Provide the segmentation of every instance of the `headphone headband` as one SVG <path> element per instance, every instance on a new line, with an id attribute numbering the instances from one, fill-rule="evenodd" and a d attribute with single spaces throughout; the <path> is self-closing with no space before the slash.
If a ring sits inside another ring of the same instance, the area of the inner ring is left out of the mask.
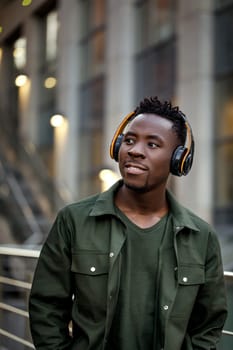
<path id="1" fill-rule="evenodd" d="M 194 154 L 194 141 L 191 127 L 187 120 L 186 116 L 179 110 L 179 114 L 182 118 L 185 124 L 186 132 L 186 136 L 184 145 L 179 145 L 174 151 L 171 160 L 170 170 L 172 174 L 178 176 L 187 175 L 190 170 L 192 166 Z M 123 132 L 128 123 L 134 118 L 136 112 L 132 112 L 127 114 L 122 121 L 114 134 L 110 147 L 110 157 L 118 162 L 118 155 L 119 151 L 123 138 Z"/>
<path id="2" fill-rule="evenodd" d="M 114 154 L 115 153 L 114 151 L 115 145 L 119 136 L 120 136 L 129 122 L 133 117 L 135 113 L 136 112 L 130 112 L 130 113 L 126 115 L 118 127 L 114 134 L 110 147 L 110 157 L 113 159 L 115 159 Z"/>

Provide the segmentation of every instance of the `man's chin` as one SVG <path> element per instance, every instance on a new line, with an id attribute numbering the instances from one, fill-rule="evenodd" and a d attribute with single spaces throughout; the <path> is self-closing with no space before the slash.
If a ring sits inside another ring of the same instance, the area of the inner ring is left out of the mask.
<path id="1" fill-rule="evenodd" d="M 148 186 L 141 186 L 128 183 L 124 182 L 125 186 L 130 190 L 138 193 L 145 193 L 149 191 L 149 190 Z"/>

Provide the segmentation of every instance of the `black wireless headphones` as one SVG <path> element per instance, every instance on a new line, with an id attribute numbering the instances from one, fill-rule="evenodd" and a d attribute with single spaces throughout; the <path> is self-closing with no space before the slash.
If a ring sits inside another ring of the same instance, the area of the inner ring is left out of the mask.
<path id="1" fill-rule="evenodd" d="M 193 161 L 194 153 L 194 141 L 191 127 L 187 120 L 186 116 L 179 110 L 179 114 L 183 120 L 185 124 L 186 130 L 186 138 L 184 144 L 177 147 L 174 151 L 171 159 L 170 170 L 172 174 L 178 176 L 187 175 L 191 169 Z M 118 156 L 120 147 L 124 136 L 123 132 L 128 123 L 136 117 L 135 112 L 131 112 L 124 118 L 118 127 L 113 137 L 110 147 L 110 155 L 113 160 L 118 161 Z"/>

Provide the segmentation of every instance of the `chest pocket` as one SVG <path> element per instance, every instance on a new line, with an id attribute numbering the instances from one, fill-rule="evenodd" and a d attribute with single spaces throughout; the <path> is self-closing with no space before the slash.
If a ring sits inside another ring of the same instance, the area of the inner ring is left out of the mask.
<path id="1" fill-rule="evenodd" d="M 84 309 L 93 310 L 91 309 L 101 312 L 105 310 L 106 301 L 107 293 L 108 273 L 109 267 L 109 254 L 104 252 L 94 251 L 89 251 L 83 250 L 83 251 L 72 252 L 72 259 L 71 270 L 73 275 L 75 300 L 78 304 L 80 310 Z"/>
<path id="2" fill-rule="evenodd" d="M 205 281 L 205 273 L 204 266 L 200 265 L 192 264 L 194 265 L 180 265 L 178 269 L 176 270 L 177 274 L 177 291 L 174 304 L 173 302 L 173 309 L 171 313 L 171 317 L 189 319 L 191 313 L 195 302 L 198 291 L 200 287 Z"/>
<path id="3" fill-rule="evenodd" d="M 93 251 L 94 252 L 79 251 L 81 252 L 73 253 L 72 256 L 72 260 L 71 271 L 77 273 L 81 274 L 94 276 L 99 275 L 106 274 L 108 273 L 109 263 L 109 254 Z"/>
<path id="4" fill-rule="evenodd" d="M 185 286 L 198 285 L 203 284 L 205 280 L 204 267 L 205 266 L 199 265 L 182 265 L 177 269 L 178 273 L 177 277 L 179 285 L 187 285 Z"/>

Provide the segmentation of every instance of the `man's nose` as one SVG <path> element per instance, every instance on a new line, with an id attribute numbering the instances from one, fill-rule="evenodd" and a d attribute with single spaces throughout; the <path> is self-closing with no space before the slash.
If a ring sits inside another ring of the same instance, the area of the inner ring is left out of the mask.
<path id="1" fill-rule="evenodd" d="M 143 145 L 139 143 L 134 144 L 128 151 L 128 154 L 132 157 L 138 157 L 145 158 L 145 154 Z"/>

